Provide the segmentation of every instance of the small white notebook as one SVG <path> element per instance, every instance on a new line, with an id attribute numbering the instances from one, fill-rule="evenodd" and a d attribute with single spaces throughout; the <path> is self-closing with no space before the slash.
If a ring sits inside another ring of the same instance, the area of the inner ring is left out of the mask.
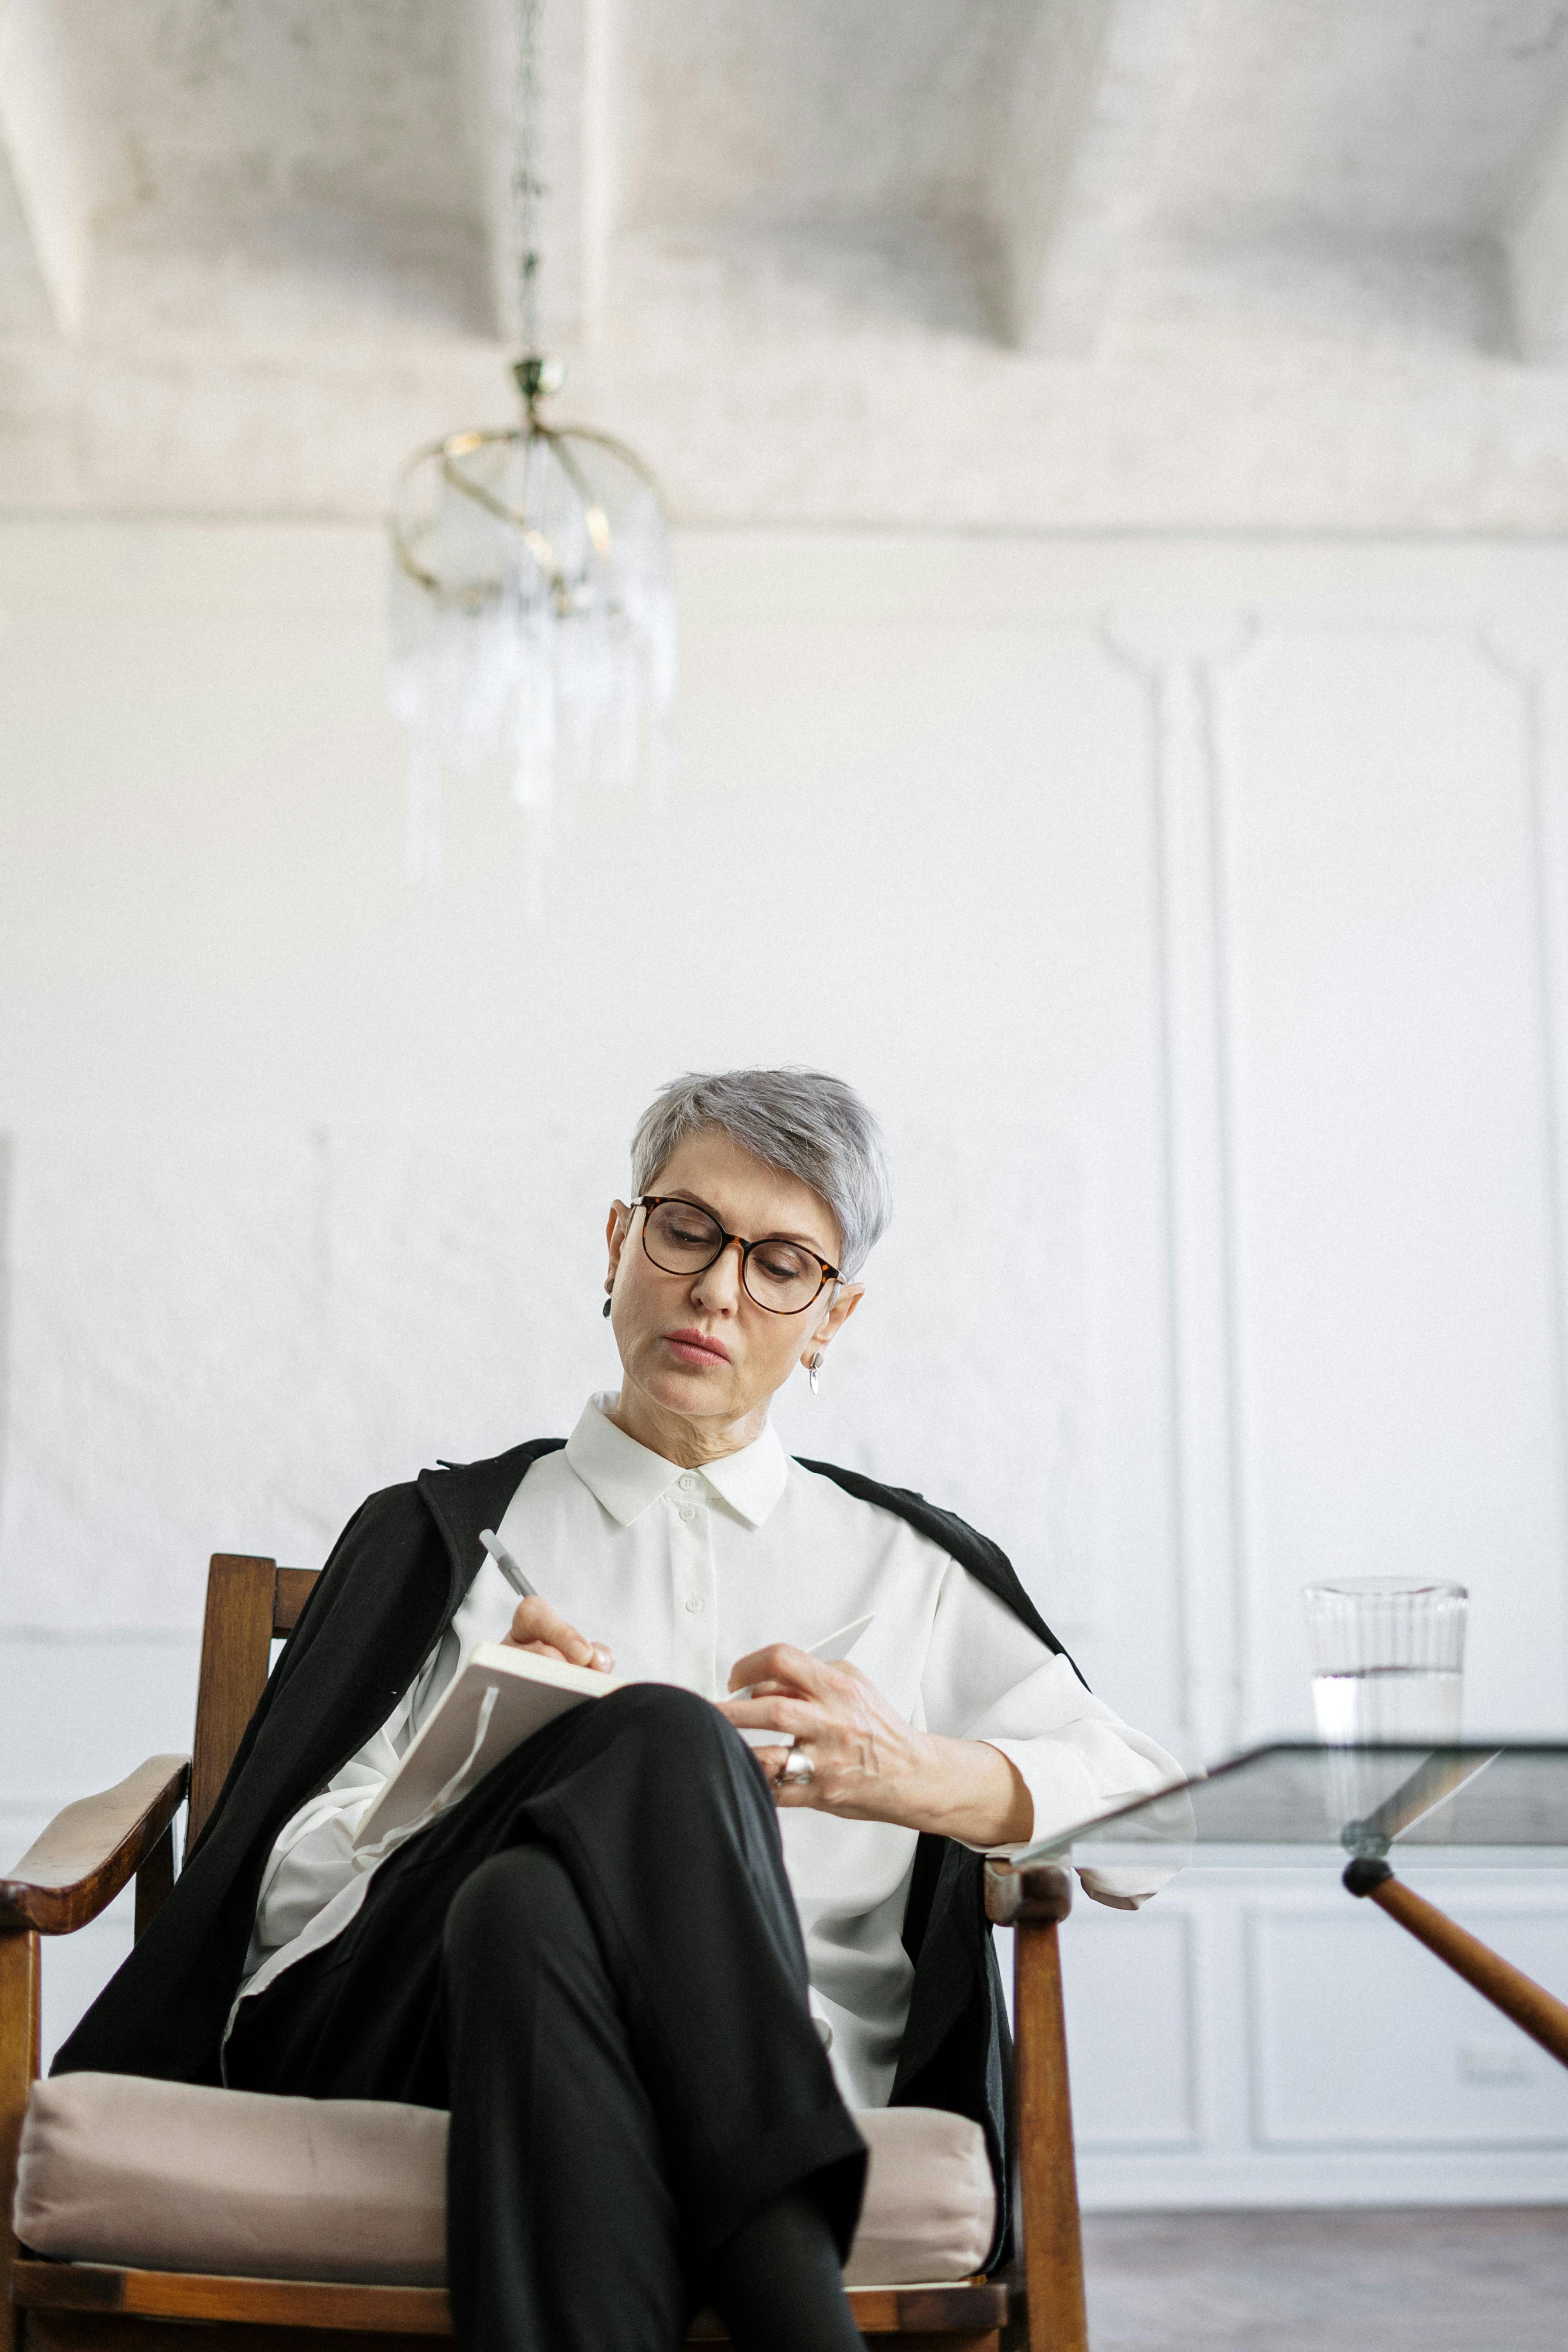
<path id="1" fill-rule="evenodd" d="M 486 1772 L 546 1724 L 572 1707 L 624 1687 L 634 1678 L 601 1673 L 501 1643 L 477 1644 L 359 1824 L 352 1845 L 367 1864 L 390 1850 L 465 1795 Z M 806 1654 L 826 1664 L 841 1662 L 875 1620 L 868 1613 L 811 1644 Z M 752 1747 L 794 1744 L 786 1734 L 745 1730 L 741 1735 Z M 730 1695 L 746 1698 L 749 1689 Z"/>
<path id="2" fill-rule="evenodd" d="M 570 1708 L 623 1687 L 627 1680 L 500 1643 L 477 1644 L 359 1824 L 353 1841 L 355 1852 L 409 1834 L 468 1791 L 485 1773 L 542 1727 Z"/>

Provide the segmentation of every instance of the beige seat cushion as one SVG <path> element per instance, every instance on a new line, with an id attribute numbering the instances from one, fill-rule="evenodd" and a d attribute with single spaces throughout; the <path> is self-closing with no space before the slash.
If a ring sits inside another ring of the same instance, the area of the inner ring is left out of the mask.
<path id="1" fill-rule="evenodd" d="M 440 2284 L 445 2278 L 445 2113 L 392 2103 L 311 2101 L 82 2072 L 36 2084 L 22 2136 L 14 2227 L 26 2247 L 58 2258 L 231 2274 L 409 2284 Z M 851 2284 L 962 2279 L 984 2263 L 993 2231 L 995 2197 L 981 2132 L 973 2123 L 941 2111 L 901 2107 L 857 2115 L 871 2153 L 864 2210 L 845 2276 Z"/>

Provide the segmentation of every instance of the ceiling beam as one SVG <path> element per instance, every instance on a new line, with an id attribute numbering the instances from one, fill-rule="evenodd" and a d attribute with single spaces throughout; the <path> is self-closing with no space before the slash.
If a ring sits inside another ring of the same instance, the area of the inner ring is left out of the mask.
<path id="1" fill-rule="evenodd" d="M 66 336 L 77 333 L 84 318 L 90 227 L 68 98 L 63 31 L 53 0 L 0 0 L 0 247 L 14 290 L 24 298 L 27 260 L 54 328 Z"/>
<path id="2" fill-rule="evenodd" d="M 541 12 L 541 152 L 535 169 L 544 184 L 539 213 L 541 341 L 552 349 L 593 346 L 603 325 L 610 244 L 618 201 L 616 166 L 624 50 L 617 0 L 555 0 Z M 518 9 L 514 0 L 468 0 L 470 106 L 489 251 L 492 307 L 497 334 L 510 344 L 520 341 L 519 251 L 512 182 L 519 148 Z"/>
<path id="3" fill-rule="evenodd" d="M 1520 193 L 1500 233 L 1505 341 L 1514 356 L 1531 362 L 1568 356 L 1568 109 L 1565 105 L 1529 158 L 1521 177 Z"/>
<path id="4" fill-rule="evenodd" d="M 991 209 L 1001 247 L 1001 312 L 1006 339 L 1020 348 L 1047 354 L 1087 356 L 1098 343 L 1121 268 L 1145 206 L 1161 131 L 1193 44 L 1194 26 L 1204 0 L 1056 0 L 1040 10 L 1020 67 L 992 184 Z"/>

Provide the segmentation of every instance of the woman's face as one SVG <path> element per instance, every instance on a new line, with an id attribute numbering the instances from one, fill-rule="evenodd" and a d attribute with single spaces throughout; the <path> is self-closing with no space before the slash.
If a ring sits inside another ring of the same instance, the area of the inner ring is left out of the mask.
<path id="1" fill-rule="evenodd" d="M 650 1261 L 641 1243 L 645 1212 L 616 1202 L 607 1227 L 613 1327 L 626 1377 L 616 1418 L 638 1435 L 637 1423 L 675 1416 L 726 1441 L 725 1451 L 760 1433 L 770 1398 L 799 1363 L 825 1348 L 860 1299 L 856 1286 L 826 1286 L 803 1313 L 775 1315 L 756 1304 L 742 1285 L 740 1249 L 727 1245 L 715 1264 L 695 1275 L 666 1273 Z M 808 1186 L 756 1160 L 721 1130 L 709 1129 L 685 1139 L 648 1188 L 655 1194 L 688 1199 L 710 1212 L 723 1229 L 748 1241 L 787 1236 L 834 1265 L 840 1260 L 842 1239 L 826 1204 Z"/>

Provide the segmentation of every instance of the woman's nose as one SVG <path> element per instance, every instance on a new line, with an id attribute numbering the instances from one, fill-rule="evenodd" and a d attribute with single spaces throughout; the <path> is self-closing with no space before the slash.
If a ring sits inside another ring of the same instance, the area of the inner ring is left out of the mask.
<path id="1" fill-rule="evenodd" d="M 693 1286 L 692 1297 L 720 1312 L 738 1307 L 742 1287 L 742 1244 L 738 1240 L 725 1244 L 718 1257 L 700 1274 Z"/>

